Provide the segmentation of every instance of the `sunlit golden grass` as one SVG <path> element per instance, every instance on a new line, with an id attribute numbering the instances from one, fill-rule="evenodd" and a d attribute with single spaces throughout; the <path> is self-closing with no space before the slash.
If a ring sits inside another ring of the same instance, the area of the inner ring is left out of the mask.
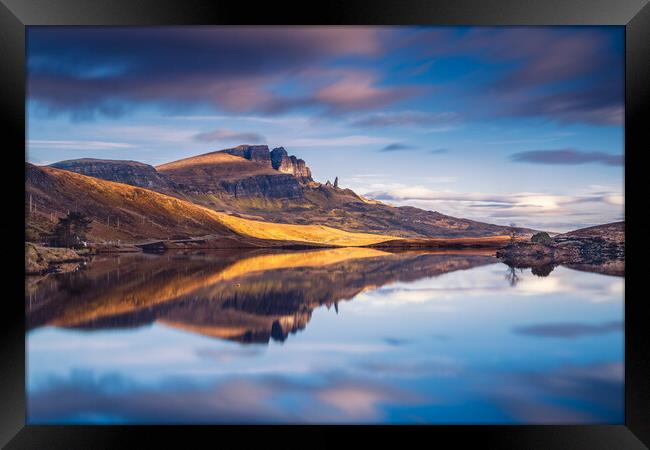
<path id="1" fill-rule="evenodd" d="M 173 197 L 146 189 L 90 177 L 72 172 L 50 168 L 43 168 L 47 173 L 53 176 L 62 184 L 62 188 L 72 192 L 84 192 L 91 199 L 103 207 L 102 213 L 109 214 L 112 208 L 129 211 L 134 215 L 143 216 L 168 229 L 171 235 L 178 230 L 206 234 L 214 233 L 227 237 L 229 231 L 236 235 L 264 240 L 282 241 L 343 247 L 348 246 L 364 246 L 398 238 L 391 236 L 349 232 L 321 225 L 302 225 L 273 223 L 236 217 L 223 213 Z"/>
<path id="2" fill-rule="evenodd" d="M 388 248 L 392 247 L 399 248 L 422 248 L 426 249 L 431 248 L 482 248 L 489 247 L 498 248 L 504 246 L 512 240 L 512 236 L 502 235 L 494 236 L 471 237 L 449 238 L 411 238 L 389 239 L 378 244 L 378 248 Z M 528 238 L 522 237 L 517 237 L 516 240 L 525 240 Z"/>
<path id="3" fill-rule="evenodd" d="M 293 241 L 336 246 L 364 246 L 395 239 L 400 239 L 392 236 L 349 232 L 321 225 L 309 225 L 279 224 L 240 218 L 221 213 L 214 212 L 215 216 L 220 222 L 239 234 L 261 239 Z"/>
<path id="4" fill-rule="evenodd" d="M 264 174 L 269 175 L 278 175 L 278 172 L 257 162 L 225 153 L 217 152 L 195 156 L 156 166 L 156 170 L 166 174 L 173 178 L 175 173 L 184 173 L 190 171 L 194 178 L 211 177 L 218 175 L 219 179 L 226 179 L 232 177 L 240 177 L 243 172 L 247 176 L 260 175 Z"/>

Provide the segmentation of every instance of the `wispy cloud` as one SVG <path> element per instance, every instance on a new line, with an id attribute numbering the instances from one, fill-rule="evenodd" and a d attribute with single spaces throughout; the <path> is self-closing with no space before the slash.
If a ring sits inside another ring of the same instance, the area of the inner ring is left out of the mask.
<path id="1" fill-rule="evenodd" d="M 415 149 L 416 148 L 410 145 L 399 143 L 393 143 L 388 145 L 387 145 L 380 150 L 380 151 L 385 152 L 402 151 Z"/>
<path id="2" fill-rule="evenodd" d="M 91 119 L 99 115 L 117 117 L 131 110 L 134 105 L 144 104 L 170 107 L 174 109 L 209 105 L 225 111 L 241 113 L 251 111 L 268 114 L 287 111 L 301 106 L 318 107 L 334 111 L 362 110 L 387 104 L 415 91 L 413 86 L 402 87 L 381 85 L 380 75 L 368 70 L 340 69 L 337 76 L 326 80 L 319 76 L 317 82 L 291 94 L 282 93 L 277 87 L 292 77 L 306 77 L 309 84 L 314 74 L 333 70 L 327 62 L 342 57 L 373 58 L 387 51 L 382 42 L 387 29 L 372 27 L 243 27 L 200 27 L 192 30 L 176 27 L 145 31 L 135 28 L 102 29 L 102 27 L 64 30 L 38 29 L 30 30 L 28 37 L 30 51 L 28 57 L 30 99 L 38 103 L 43 111 L 67 113 L 79 119 Z M 304 74 L 306 67 L 318 67 L 322 70 Z"/>
<path id="3" fill-rule="evenodd" d="M 555 194 L 536 192 L 523 192 L 503 194 L 493 194 L 482 192 L 458 192 L 447 190 L 435 190 L 425 186 L 410 186 L 397 184 L 384 186 L 375 183 L 373 188 L 363 193 L 366 197 L 399 205 L 406 205 L 441 211 L 449 215 L 505 224 L 513 222 L 521 226 L 542 227 L 554 231 L 564 231 L 581 227 L 620 220 L 623 213 L 624 196 L 619 192 L 598 190 L 567 194 Z"/>
<path id="4" fill-rule="evenodd" d="M 517 162 L 523 162 L 539 164 L 562 165 L 575 165 L 591 163 L 596 163 L 611 166 L 623 166 L 623 155 L 619 155 L 593 151 L 591 152 L 583 151 L 570 148 L 565 149 L 549 150 L 537 150 L 520 152 L 510 155 L 511 160 Z"/>
<path id="5" fill-rule="evenodd" d="M 239 132 L 227 129 L 217 129 L 212 131 L 197 133 L 193 138 L 198 141 L 204 142 L 227 141 L 235 141 L 245 143 L 258 143 L 265 142 L 264 136 L 253 132 Z"/>
<path id="6" fill-rule="evenodd" d="M 320 146 L 355 146 L 362 145 L 379 144 L 387 142 L 387 139 L 382 137 L 361 135 L 352 135 L 348 136 L 318 137 L 291 138 L 284 141 L 287 146 L 322 147 Z"/>
<path id="7" fill-rule="evenodd" d="M 418 111 L 400 111 L 402 112 L 382 113 L 376 114 L 361 118 L 352 122 L 353 126 L 374 127 L 401 126 L 406 127 L 418 126 L 419 127 L 449 125 L 457 125 L 460 121 L 460 114 L 453 112 L 445 112 L 433 113 Z"/>
<path id="8" fill-rule="evenodd" d="M 623 120 L 624 88 L 623 33 L 614 29 L 586 29 L 579 32 L 569 29 L 511 27 L 497 30 L 489 28 L 478 27 L 464 30 L 450 28 L 425 30 L 408 38 L 408 45 L 421 48 L 422 52 L 433 57 L 462 55 L 491 65 L 495 64 L 504 67 L 497 76 L 478 89 L 476 85 L 469 93 L 466 85 L 458 93 L 472 103 L 471 115 L 513 117 L 535 117 L 549 119 L 561 123 L 586 123 L 596 125 L 621 125 Z M 567 88 L 567 83 L 573 83 L 579 87 Z"/>
<path id="9" fill-rule="evenodd" d="M 566 323 L 552 323 L 531 325 L 518 327 L 513 330 L 515 333 L 520 334 L 538 337 L 567 338 L 575 338 L 583 336 L 604 334 L 612 332 L 620 332 L 624 329 L 622 321 L 611 321 L 610 322 L 598 323 L 594 324 L 574 322 Z"/>
<path id="10" fill-rule="evenodd" d="M 129 143 L 117 142 L 98 141 L 84 140 L 28 140 L 27 143 L 28 148 L 31 147 L 76 150 L 102 150 L 123 149 L 132 148 L 135 146 Z"/>

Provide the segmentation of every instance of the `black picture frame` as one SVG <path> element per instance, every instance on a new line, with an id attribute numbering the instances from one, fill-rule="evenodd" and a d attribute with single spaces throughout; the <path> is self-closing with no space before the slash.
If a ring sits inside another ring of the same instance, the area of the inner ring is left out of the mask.
<path id="1" fill-rule="evenodd" d="M 647 0 L 414 0 L 333 1 L 295 5 L 272 2 L 253 4 L 249 2 L 194 0 L 0 0 L 0 107 L 4 146 L 2 179 L 8 185 L 3 192 L 4 220 L 0 222 L 6 259 L 9 263 L 5 275 L 0 351 L 0 444 L 9 449 L 83 448 L 87 449 L 165 446 L 177 441 L 191 448 L 198 438 L 215 445 L 223 441 L 225 431 L 242 446 L 251 445 L 256 439 L 274 439 L 276 432 L 305 433 L 305 444 L 336 445 L 342 442 L 338 431 L 362 431 L 381 441 L 390 436 L 403 445 L 416 442 L 413 433 L 431 444 L 453 440 L 455 449 L 467 444 L 485 448 L 550 449 L 642 449 L 650 445 L 650 342 L 644 306 L 646 295 L 632 294 L 639 283 L 640 266 L 633 261 L 642 253 L 639 230 L 644 221 L 631 208 L 636 190 L 632 186 L 642 179 L 642 156 L 650 147 L 645 121 L 650 109 L 650 7 Z M 386 25 L 623 25 L 626 31 L 625 176 L 625 207 L 628 268 L 626 272 L 625 333 L 625 425 L 555 426 L 468 426 L 278 427 L 168 426 L 25 426 L 25 353 L 24 278 L 23 268 L 24 248 L 20 238 L 24 231 L 24 197 L 21 192 L 24 182 L 20 158 L 25 157 L 25 26 L 35 25 L 190 25 L 195 24 L 343 24 Z"/>

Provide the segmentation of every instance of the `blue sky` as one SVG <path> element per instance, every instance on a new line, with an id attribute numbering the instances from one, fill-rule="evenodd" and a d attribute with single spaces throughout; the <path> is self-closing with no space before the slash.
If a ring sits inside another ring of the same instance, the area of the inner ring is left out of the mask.
<path id="1" fill-rule="evenodd" d="M 137 160 L 154 165 L 243 143 L 282 146 L 307 162 L 319 182 L 338 176 L 342 186 L 395 205 L 411 205 L 453 215 L 502 224 L 512 223 L 560 231 L 623 219 L 623 190 L 624 32 L 622 27 L 164 27 L 149 28 L 81 27 L 31 27 L 28 31 L 27 160 L 39 164 L 84 157 Z"/>

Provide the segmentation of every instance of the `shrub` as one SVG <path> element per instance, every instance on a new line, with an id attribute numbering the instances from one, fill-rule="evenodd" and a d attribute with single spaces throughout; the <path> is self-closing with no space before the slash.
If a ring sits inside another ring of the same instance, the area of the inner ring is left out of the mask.
<path id="1" fill-rule="evenodd" d="M 552 243 L 552 239 L 548 233 L 544 232 L 540 232 L 535 234 L 531 237 L 531 241 L 535 243 L 548 244 Z"/>
<path id="2" fill-rule="evenodd" d="M 85 246 L 86 234 L 90 230 L 92 220 L 82 213 L 78 212 L 69 212 L 67 216 L 60 218 L 49 239 L 51 246 L 56 247 L 81 248 Z"/>

